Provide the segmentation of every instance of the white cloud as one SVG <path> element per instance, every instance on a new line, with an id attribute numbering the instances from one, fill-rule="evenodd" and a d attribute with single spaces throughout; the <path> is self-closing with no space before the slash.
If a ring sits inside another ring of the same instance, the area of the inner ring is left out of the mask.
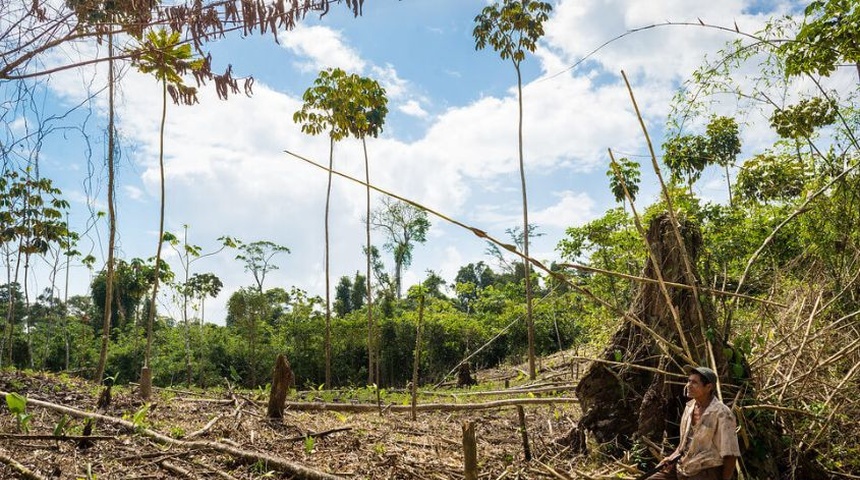
<path id="1" fill-rule="evenodd" d="M 292 31 L 279 33 L 279 41 L 283 46 L 304 59 L 295 63 L 303 72 L 316 72 L 328 68 L 340 68 L 348 72 L 360 72 L 365 69 L 366 63 L 344 40 L 342 33 L 327 27 L 298 25 Z"/>
<path id="2" fill-rule="evenodd" d="M 144 192 L 139 188 L 135 186 L 129 185 L 124 185 L 123 189 L 128 197 L 129 198 L 136 201 L 140 201 L 144 196 Z"/>
<path id="3" fill-rule="evenodd" d="M 387 96 L 393 99 L 397 99 L 405 97 L 408 93 L 409 87 L 408 82 L 398 76 L 396 69 L 392 66 L 388 64 L 384 66 L 372 66 L 371 71 L 372 77 L 378 80 L 381 85 L 385 88 Z"/>
<path id="4" fill-rule="evenodd" d="M 408 115 L 420 118 L 425 118 L 429 115 L 427 111 L 423 109 L 420 103 L 416 100 L 412 99 L 399 106 L 398 110 Z"/>
<path id="5" fill-rule="evenodd" d="M 653 25 L 691 23 L 695 25 L 677 25 L 648 28 L 613 41 L 594 54 L 590 59 L 612 73 L 622 69 L 633 75 L 644 75 L 652 79 L 670 80 L 688 76 L 700 64 L 703 53 L 715 51 L 726 42 L 738 37 L 733 33 L 698 26 L 699 19 L 706 23 L 733 28 L 735 23 L 745 32 L 753 33 L 763 27 L 767 15 L 745 13 L 750 2 L 742 0 L 731 0 L 716 2 L 669 0 L 658 2 L 645 2 L 629 0 L 592 0 L 572 1 L 568 0 L 560 2 L 546 27 L 546 41 L 564 60 L 567 65 L 571 65 L 603 44 L 628 31 Z M 771 8 L 779 13 L 787 11 L 790 2 L 772 3 Z"/>
<path id="6" fill-rule="evenodd" d="M 570 191 L 566 191 L 554 194 L 560 199 L 557 203 L 546 208 L 530 214 L 530 221 L 538 225 L 545 227 L 565 228 L 574 225 L 580 225 L 594 218 L 595 218 L 595 203 L 588 194 L 583 192 L 577 193 Z"/>

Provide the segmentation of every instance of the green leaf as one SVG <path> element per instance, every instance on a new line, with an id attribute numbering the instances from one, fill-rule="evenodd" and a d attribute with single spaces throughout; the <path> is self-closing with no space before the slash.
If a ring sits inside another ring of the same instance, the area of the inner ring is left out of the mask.
<path id="1" fill-rule="evenodd" d="M 24 414 L 26 410 L 26 404 L 27 402 L 26 397 L 14 392 L 6 394 L 6 402 L 9 409 L 11 413 L 18 415 L 19 414 Z"/>
<path id="2" fill-rule="evenodd" d="M 53 430 L 53 436 L 63 436 L 65 433 L 66 427 L 68 423 L 68 417 L 64 414 L 55 426 Z"/>

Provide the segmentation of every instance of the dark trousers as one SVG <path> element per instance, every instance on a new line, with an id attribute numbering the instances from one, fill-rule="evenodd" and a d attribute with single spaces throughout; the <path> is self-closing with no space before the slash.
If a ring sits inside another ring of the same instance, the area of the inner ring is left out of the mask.
<path id="1" fill-rule="evenodd" d="M 721 480 L 722 467 L 717 467 L 706 469 L 691 477 L 684 476 L 678 473 L 673 463 L 668 469 L 656 473 L 647 478 L 649 480 Z"/>

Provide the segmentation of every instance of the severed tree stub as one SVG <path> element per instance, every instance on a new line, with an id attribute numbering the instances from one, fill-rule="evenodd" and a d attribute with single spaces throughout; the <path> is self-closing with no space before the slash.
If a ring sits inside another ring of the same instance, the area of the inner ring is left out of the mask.
<path id="1" fill-rule="evenodd" d="M 460 365 L 458 370 L 457 387 L 466 387 L 471 386 L 479 384 L 476 379 L 472 377 L 471 366 L 469 362 L 465 362 Z"/>
<path id="2" fill-rule="evenodd" d="M 293 383 L 294 379 L 293 373 L 288 362 L 283 354 L 279 354 L 274 365 L 272 377 L 272 383 L 267 412 L 268 418 L 279 419 L 283 417 L 286 399 L 290 388 Z"/>
<path id="3" fill-rule="evenodd" d="M 686 377 L 682 368 L 691 363 L 702 365 L 715 365 L 721 381 L 723 401 L 731 407 L 734 401 L 741 402 L 752 395 L 749 383 L 749 368 L 744 359 L 741 379 L 732 375 L 724 352 L 731 351 L 731 346 L 721 338 L 710 299 L 689 289 L 665 286 L 655 283 L 640 283 L 623 323 L 597 361 L 591 364 L 575 390 L 584 412 L 578 425 L 556 442 L 567 444 L 575 451 L 584 451 L 586 434 L 608 453 L 618 454 L 631 448 L 637 440 L 647 444 L 666 445 L 670 452 L 678 442 L 680 418 L 687 400 L 683 393 Z M 690 220 L 679 218 L 677 227 L 683 242 L 680 246 L 669 214 L 661 214 L 651 219 L 646 237 L 653 259 L 646 259 L 643 277 L 688 285 L 697 285 L 696 259 L 704 243 L 699 228 Z M 753 460 L 746 465 L 760 472 L 752 478 L 776 478 L 774 461 L 761 464 Z"/>

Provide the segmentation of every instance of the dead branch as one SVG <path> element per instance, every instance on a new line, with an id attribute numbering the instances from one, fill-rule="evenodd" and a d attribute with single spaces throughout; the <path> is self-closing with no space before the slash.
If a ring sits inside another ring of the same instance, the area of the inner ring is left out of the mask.
<path id="1" fill-rule="evenodd" d="M 664 284 L 672 287 L 690 290 L 697 288 L 701 291 L 714 295 L 727 296 L 735 297 L 782 308 L 789 308 L 785 304 L 734 292 L 716 289 L 701 287 L 695 287 L 685 284 L 670 282 L 664 280 Z M 654 279 L 617 272 L 579 264 L 564 263 L 556 265 L 561 268 L 572 268 L 578 270 L 587 272 L 604 274 L 639 282 L 656 284 L 660 282 Z"/>
<path id="2" fill-rule="evenodd" d="M 191 433 L 185 437 L 186 440 L 200 436 L 204 434 L 210 430 L 215 424 L 225 416 L 225 413 L 221 412 L 210 420 L 205 426 L 200 429 L 196 431 Z"/>
<path id="3" fill-rule="evenodd" d="M 507 407 L 521 405 L 534 405 L 564 403 L 579 403 L 578 399 L 567 397 L 555 397 L 553 398 L 532 398 L 506 399 L 483 403 L 461 404 L 423 404 L 415 406 L 417 411 L 471 411 Z M 327 411 L 350 412 L 371 412 L 378 411 L 378 406 L 374 404 L 360 404 L 326 403 L 317 402 L 313 403 L 293 402 L 287 402 L 287 408 L 297 411 Z M 399 405 L 389 404 L 387 409 L 396 412 L 411 412 L 411 405 Z"/>
<path id="4" fill-rule="evenodd" d="M 442 396 L 449 396 L 455 398 L 461 397 L 476 396 L 511 395 L 519 395 L 531 393 L 533 394 L 557 391 L 566 391 L 575 390 L 576 384 L 568 384 L 566 385 L 532 388 L 511 389 L 487 391 L 474 391 L 459 393 L 447 393 L 427 391 L 420 392 L 425 395 Z"/>
<path id="5" fill-rule="evenodd" d="M 300 441 L 304 440 L 307 438 L 322 438 L 331 434 L 340 432 L 344 431 L 348 431 L 352 430 L 352 427 L 341 427 L 319 432 L 313 433 L 309 433 L 305 435 L 296 436 L 283 439 L 283 441 L 289 442 Z"/>
<path id="6" fill-rule="evenodd" d="M 20 474 L 22 478 L 30 480 L 47 480 L 41 476 L 30 470 L 26 467 L 14 459 L 7 455 L 2 451 L 0 451 L 0 462 L 4 463 Z"/>
<path id="7" fill-rule="evenodd" d="M 194 465 L 203 469 L 225 480 L 237 480 L 236 478 L 229 474 L 225 472 L 195 460 L 193 461 Z"/>
<path id="8" fill-rule="evenodd" d="M 196 476 L 190 471 L 176 465 L 165 460 L 157 463 L 166 470 L 174 475 L 181 477 L 188 478 L 196 478 Z"/>
<path id="9" fill-rule="evenodd" d="M 0 439 L 15 440 L 45 440 L 68 441 L 73 441 L 77 442 L 85 440 L 117 440 L 120 438 L 116 436 L 80 436 L 58 435 L 41 435 L 19 434 L 0 434 Z"/>

